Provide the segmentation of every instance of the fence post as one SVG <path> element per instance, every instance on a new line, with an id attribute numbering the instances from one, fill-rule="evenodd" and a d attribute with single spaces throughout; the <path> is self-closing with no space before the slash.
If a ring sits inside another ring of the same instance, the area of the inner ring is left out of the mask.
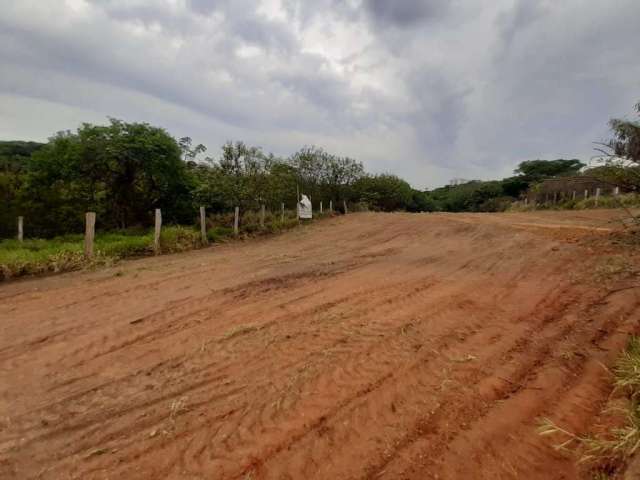
<path id="1" fill-rule="evenodd" d="M 86 258 L 93 258 L 94 246 L 95 228 L 96 212 L 86 212 L 85 217 L 85 230 L 84 251 Z"/>
<path id="2" fill-rule="evenodd" d="M 589 193 L 588 189 L 585 189 L 584 194 L 584 199 L 586 200 L 588 197 L 588 193 Z"/>
<path id="3" fill-rule="evenodd" d="M 524 201 L 524 205 L 527 206 L 528 204 L 528 197 L 525 197 Z"/>
<path id="4" fill-rule="evenodd" d="M 155 254 L 160 254 L 160 240 L 162 221 L 161 209 L 155 209 L 155 219 L 154 242 L 154 250 Z"/>
<path id="5" fill-rule="evenodd" d="M 576 197 L 576 191 L 573 191 L 572 196 L 572 200 L 575 201 Z"/>
<path id="6" fill-rule="evenodd" d="M 237 205 L 235 208 L 234 225 L 233 230 L 234 228 L 234 235 L 236 235 L 237 236 L 239 232 L 239 208 Z"/>
<path id="7" fill-rule="evenodd" d="M 333 207 L 332 200 L 330 200 L 329 208 L 329 212 L 332 213 L 333 213 Z"/>
<path id="8" fill-rule="evenodd" d="M 285 204 L 283 203 L 281 203 L 281 223 L 284 223 L 285 217 Z"/>
<path id="9" fill-rule="evenodd" d="M 595 200 L 595 205 L 597 208 L 599 201 L 599 200 L 601 189 L 599 187 L 596 189 Z"/>
<path id="10" fill-rule="evenodd" d="M 345 216 L 348 212 L 346 200 L 343 200 L 344 210 Z"/>
<path id="11" fill-rule="evenodd" d="M 261 228 L 264 228 L 265 226 L 265 206 L 263 203 L 261 206 L 261 213 L 260 222 Z"/>
<path id="12" fill-rule="evenodd" d="M 18 241 L 23 242 L 23 216 L 18 216 Z"/>
<path id="13" fill-rule="evenodd" d="M 557 192 L 554 192 L 553 201 L 554 206 L 557 202 Z"/>
<path id="14" fill-rule="evenodd" d="M 205 207 L 201 205 L 200 210 L 200 222 L 202 241 L 203 244 L 206 245 L 208 244 L 207 234 L 206 223 L 206 214 Z"/>
<path id="15" fill-rule="evenodd" d="M 616 186 L 614 190 L 614 196 L 618 196 L 619 194 L 619 186 Z"/>
<path id="16" fill-rule="evenodd" d="M 320 201 L 320 214 L 323 214 L 323 203 L 324 202 Z"/>

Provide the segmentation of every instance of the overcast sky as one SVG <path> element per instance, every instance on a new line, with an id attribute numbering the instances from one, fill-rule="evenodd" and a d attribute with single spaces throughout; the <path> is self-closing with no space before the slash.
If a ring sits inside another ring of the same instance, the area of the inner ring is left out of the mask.
<path id="1" fill-rule="evenodd" d="M 0 139 L 44 140 L 57 131 L 76 128 L 82 122 L 105 123 L 108 116 L 162 126 L 176 137 L 189 136 L 208 147 L 208 154 L 217 157 L 225 140 L 241 140 L 283 157 L 308 144 L 363 161 L 368 171 L 397 173 L 416 187 L 435 187 L 455 178 L 499 178 L 510 174 L 519 161 L 537 158 L 588 158 L 594 153 L 592 142 L 608 138 L 608 118 L 631 115 L 633 104 L 640 100 L 640 0 L 361 0 L 148 0 L 0 0 Z"/>

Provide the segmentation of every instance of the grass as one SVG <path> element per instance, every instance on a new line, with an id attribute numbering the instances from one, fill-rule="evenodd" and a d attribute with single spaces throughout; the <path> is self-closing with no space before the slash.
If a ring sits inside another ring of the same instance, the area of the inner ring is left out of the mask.
<path id="1" fill-rule="evenodd" d="M 591 196 L 586 199 L 582 196 L 578 195 L 576 200 L 569 199 L 563 200 L 559 200 L 557 204 L 547 203 L 541 203 L 536 206 L 532 203 L 525 205 L 521 202 L 517 202 L 511 206 L 509 210 L 514 211 L 554 210 L 578 210 L 600 208 L 606 209 L 625 208 L 640 208 L 640 194 L 634 193 L 629 193 L 616 196 L 600 196 L 596 206 L 596 201 L 595 196 Z"/>
<path id="2" fill-rule="evenodd" d="M 562 427 L 547 418 L 542 419 L 539 431 L 540 435 L 560 435 L 565 438 L 563 442 L 555 446 L 556 450 L 567 451 L 580 451 L 580 463 L 589 462 L 593 464 L 594 475 L 605 478 L 622 470 L 623 466 L 628 463 L 631 457 L 640 452 L 640 337 L 633 336 L 630 340 L 626 349 L 620 357 L 613 370 L 615 392 L 622 394 L 625 406 L 622 410 L 621 424 L 609 430 L 606 434 L 597 436 L 587 435 L 577 435 Z"/>
<path id="3" fill-rule="evenodd" d="M 95 238 L 93 259 L 87 259 L 84 255 L 84 236 L 80 234 L 70 234 L 48 239 L 26 239 L 22 242 L 12 239 L 0 240 L 0 281 L 21 276 L 77 270 L 82 268 L 113 264 L 122 258 L 153 255 L 153 231 L 138 228 L 112 232 L 98 233 Z M 280 212 L 274 213 L 266 212 L 264 227 L 260 221 L 260 214 L 255 212 L 246 212 L 241 216 L 238 237 L 243 238 L 276 233 L 293 228 L 299 225 L 294 211 L 287 211 L 283 222 Z M 199 229 L 181 226 L 167 226 L 162 229 L 160 244 L 161 253 L 175 253 L 199 248 L 203 245 Z M 207 219 L 207 238 L 209 243 L 223 242 L 234 237 L 233 230 L 233 213 L 210 215 Z"/>

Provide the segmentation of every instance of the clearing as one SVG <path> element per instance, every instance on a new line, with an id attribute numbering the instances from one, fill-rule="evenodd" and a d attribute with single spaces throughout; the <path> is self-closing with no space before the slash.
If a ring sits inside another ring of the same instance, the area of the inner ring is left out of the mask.
<path id="1" fill-rule="evenodd" d="M 536 434 L 538 417 L 549 417 L 576 431 L 585 431 L 596 418 L 610 391 L 610 376 L 602 365 L 611 365 L 631 332 L 639 332 L 640 289 L 624 288 L 628 257 L 608 237 L 621 212 L 597 211 L 488 214 L 357 214 L 326 220 L 270 238 L 214 246 L 204 250 L 125 262 L 107 269 L 0 284 L 0 479 L 160 479 L 494 479 L 498 478 L 565 479 L 580 478 L 573 458 L 555 452 L 549 439 Z"/>

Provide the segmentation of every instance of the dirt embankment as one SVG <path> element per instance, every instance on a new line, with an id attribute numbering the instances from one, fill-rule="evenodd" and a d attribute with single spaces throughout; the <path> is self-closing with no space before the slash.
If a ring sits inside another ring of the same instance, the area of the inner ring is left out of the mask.
<path id="1" fill-rule="evenodd" d="M 579 432 L 587 429 L 610 392 L 608 373 L 601 366 L 611 364 L 640 319 L 640 288 L 610 292 L 624 274 L 615 247 L 602 240 L 615 225 L 612 211 L 480 215 L 410 214 L 360 214 L 329 220 L 268 239 L 226 245 L 178 255 L 128 262 L 107 270 L 0 284 L 0 478 L 253 479 L 494 479 L 498 478 L 569 479 L 580 477 L 573 460 L 557 453 L 536 433 L 537 417 L 548 416 Z"/>

